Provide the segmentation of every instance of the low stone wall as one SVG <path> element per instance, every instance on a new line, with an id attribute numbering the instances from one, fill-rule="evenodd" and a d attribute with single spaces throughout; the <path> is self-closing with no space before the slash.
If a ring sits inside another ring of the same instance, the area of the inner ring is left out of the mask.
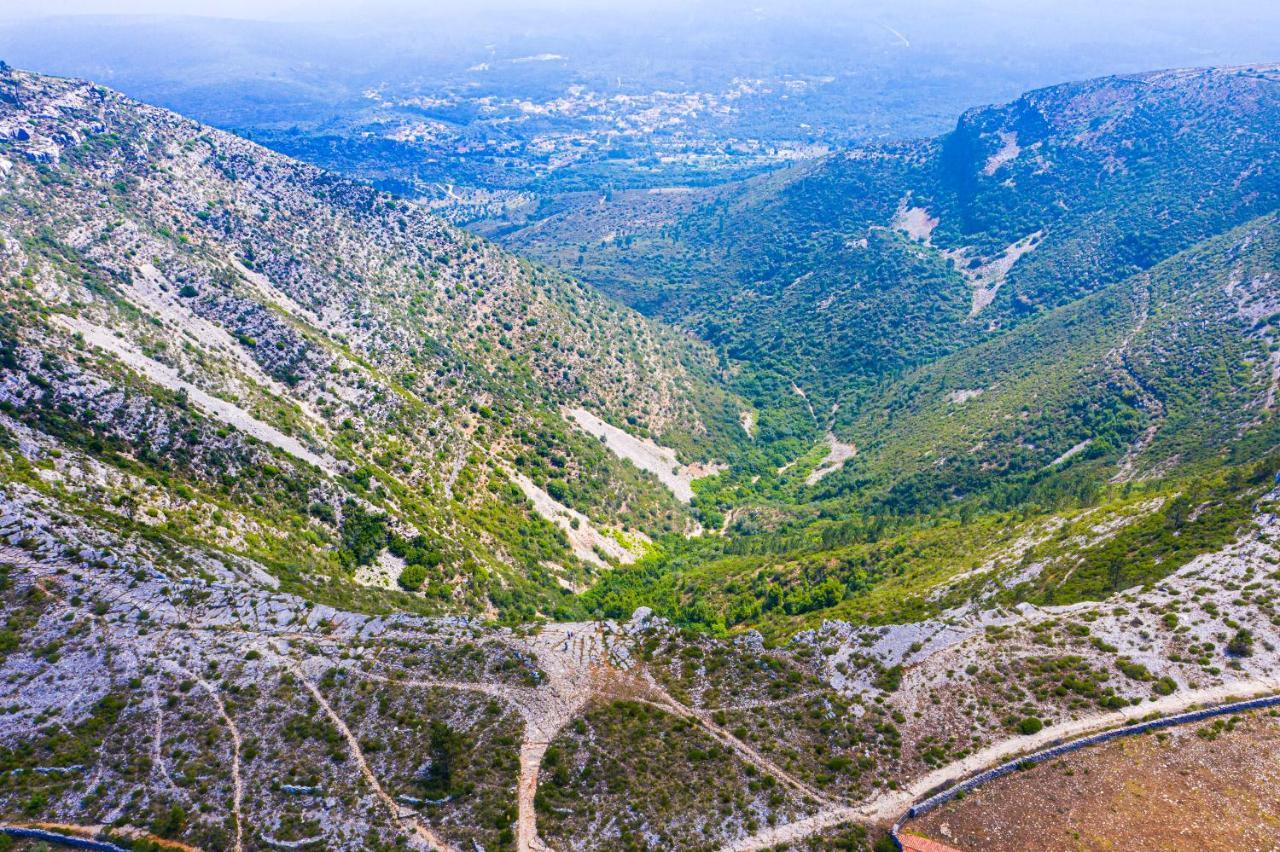
<path id="1" fill-rule="evenodd" d="M 903 849 L 899 836 L 900 829 L 906 821 L 926 814 L 954 798 L 961 793 L 970 791 L 986 783 L 1028 766 L 1037 764 L 1083 748 L 1104 743 L 1119 738 L 1199 721 L 1219 716 L 1280 705 L 1280 695 L 1222 705 L 1133 724 L 1063 743 L 1001 764 L 958 783 L 915 804 L 895 822 L 890 832 L 893 842 L 899 850 Z"/>

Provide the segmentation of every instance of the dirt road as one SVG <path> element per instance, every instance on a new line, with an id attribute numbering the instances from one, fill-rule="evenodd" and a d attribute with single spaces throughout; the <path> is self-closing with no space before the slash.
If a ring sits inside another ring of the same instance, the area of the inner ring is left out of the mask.
<path id="1" fill-rule="evenodd" d="M 1116 711 L 1086 717 L 1046 728 L 1036 735 L 1015 737 L 1002 741 L 920 777 L 899 790 L 880 795 L 856 806 L 838 806 L 826 808 L 805 819 L 770 828 L 725 847 L 725 852 L 746 852 L 798 841 L 846 821 L 884 823 L 895 819 L 931 790 L 962 779 L 1022 755 L 1042 749 L 1057 741 L 1073 739 L 1132 723 L 1146 717 L 1175 715 L 1195 707 L 1208 707 L 1280 692 L 1280 677 L 1264 677 L 1238 681 L 1211 688 L 1180 693 Z"/>

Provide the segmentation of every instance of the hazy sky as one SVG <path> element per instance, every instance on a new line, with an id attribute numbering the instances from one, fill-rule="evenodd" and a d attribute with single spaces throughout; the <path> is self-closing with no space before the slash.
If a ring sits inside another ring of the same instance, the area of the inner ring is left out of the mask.
<path id="1" fill-rule="evenodd" d="M 1191 57 L 1201 46 L 1206 56 L 1240 53 L 1251 61 L 1280 60 L 1280 0 L 0 0 L 0 22 L 47 16 L 101 14 L 192 15 L 255 20 L 320 23 L 351 20 L 367 26 L 400 25 L 408 18 L 446 27 L 451 19 L 458 24 L 455 35 L 467 24 L 495 32 L 507 27 L 574 28 L 578 25 L 624 26 L 633 20 L 650 26 L 684 28 L 697 17 L 702 24 L 724 18 L 831 18 L 833 22 L 870 21 L 906 31 L 912 39 L 975 46 L 1012 40 L 1049 46 L 1156 43 L 1181 46 Z"/>
<path id="2" fill-rule="evenodd" d="M 356 16 L 392 14 L 491 13 L 506 8 L 607 9 L 619 6 L 619 0 L 464 0 L 425 0 L 419 3 L 408 0 L 346 0 L 194 0 L 14 0 L 0 0 L 0 16 L 25 17 L 77 14 L 146 14 L 191 15 L 248 19 L 291 20 L 309 20 Z M 672 0 L 668 2 L 622 3 L 633 7 L 669 7 L 682 4 Z"/>
<path id="3" fill-rule="evenodd" d="M 1004 57 L 1045 57 L 1046 75 L 1039 83 L 1058 82 L 1057 73 L 1092 75 L 1151 67 L 1280 61 L 1280 0 L 360 0 L 0 0 L 0 24 L 9 24 L 12 35 L 3 58 L 46 70 L 99 76 L 137 58 L 111 54 L 106 35 L 96 41 L 90 21 L 69 22 L 66 16 L 93 15 L 199 16 L 283 23 L 289 36 L 322 35 L 341 39 L 373 34 L 402 41 L 401 54 L 416 46 L 448 54 L 494 41 L 587 39 L 596 47 L 616 42 L 635 46 L 649 38 L 655 58 L 661 59 L 668 34 L 697 49 L 755 21 L 758 32 L 792 35 L 813 32 L 815 43 L 841 33 L 880 27 L 907 46 L 940 48 L 997 63 Z M 1098 57 L 1106 61 L 1050 73 L 1049 55 Z M 60 19 L 82 35 L 72 52 L 41 52 L 57 46 Z M 231 62 L 240 61 L 232 45 L 209 29 L 208 42 Z M 137 57 L 179 46 L 145 42 L 145 28 L 138 28 Z M 767 39 L 752 49 L 768 52 Z M 78 54 L 83 62 L 66 62 Z"/>
<path id="4" fill-rule="evenodd" d="M 592 10 L 622 9 L 627 13 L 662 12 L 688 6 L 697 0 L 416 0 L 250 0 L 0 0 L 0 16 L 9 18 L 72 14 L 182 14 L 255 19 L 300 20 L 395 14 L 490 14 L 505 9 Z M 905 0 L 893 3 L 872 0 L 793 0 L 784 4 L 774 0 L 745 0 L 727 4 L 748 11 L 756 6 L 783 6 L 826 7 L 836 14 L 857 14 L 864 9 L 880 13 L 898 11 L 905 17 L 927 14 L 934 8 L 957 14 L 969 11 L 980 16 L 1005 14 L 1019 18 L 1042 17 L 1089 21 L 1103 27 L 1110 21 L 1148 18 L 1152 24 L 1210 22 L 1216 25 L 1274 24 L 1280 17 L 1280 4 L 1273 0 Z"/>

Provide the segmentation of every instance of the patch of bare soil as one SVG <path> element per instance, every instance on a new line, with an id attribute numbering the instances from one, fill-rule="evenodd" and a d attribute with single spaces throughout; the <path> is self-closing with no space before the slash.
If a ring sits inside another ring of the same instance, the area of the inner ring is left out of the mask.
<path id="1" fill-rule="evenodd" d="M 582 560 L 602 568 L 608 567 L 601 554 L 622 564 L 634 562 L 644 551 L 649 541 L 647 536 L 637 531 L 629 531 L 625 537 L 636 542 L 629 549 L 616 538 L 597 529 L 586 515 L 564 505 L 523 475 L 509 469 L 505 472 L 531 502 L 537 513 L 560 528 L 565 534 L 575 555 Z"/>
<path id="2" fill-rule="evenodd" d="M 915 240 L 930 244 L 932 233 L 940 221 L 937 217 L 930 216 L 926 208 L 907 206 L 907 199 L 903 199 L 891 225 L 893 229 L 902 231 Z"/>
<path id="3" fill-rule="evenodd" d="M 1280 779 L 1280 719 L 1267 711 L 1227 720 L 1180 727 L 1162 733 L 1119 740 L 1074 754 L 998 780 L 905 826 L 906 831 L 941 841 L 962 850 L 1074 850 L 1095 849 L 1234 850 L 1274 848 L 1280 825 L 1280 803 L 1274 792 Z"/>
<path id="4" fill-rule="evenodd" d="M 827 454 L 819 464 L 806 478 L 806 485 L 814 485 L 826 476 L 839 470 L 844 466 L 845 462 L 857 455 L 857 449 L 855 445 L 839 441 L 834 434 L 827 433 L 827 441 L 829 449 Z"/>
<path id="5" fill-rule="evenodd" d="M 970 313 L 971 317 L 977 316 L 982 310 L 993 302 L 998 291 L 1012 267 L 1025 255 L 1037 248 L 1044 236 L 1044 230 L 1039 230 L 1008 246 L 1001 254 L 982 263 L 977 268 L 970 266 L 966 249 L 949 250 L 942 253 L 954 260 L 957 268 L 973 287 L 973 299 Z"/>
<path id="6" fill-rule="evenodd" d="M 1001 141 L 1001 148 L 989 157 L 984 166 L 983 173 L 988 176 L 992 175 L 1003 165 L 1016 159 L 1022 150 L 1019 144 L 1016 132 L 1006 131 L 999 131 L 998 135 Z"/>
<path id="7" fill-rule="evenodd" d="M 724 469 L 722 465 L 697 463 L 686 465 L 680 464 L 673 449 L 661 446 L 647 438 L 638 438 L 611 424 L 582 408 L 572 408 L 565 411 L 567 417 L 586 432 L 594 437 L 602 439 L 608 449 L 619 457 L 630 462 L 640 469 L 651 473 L 682 502 L 689 503 L 693 498 L 692 482 L 697 479 L 715 474 Z"/>

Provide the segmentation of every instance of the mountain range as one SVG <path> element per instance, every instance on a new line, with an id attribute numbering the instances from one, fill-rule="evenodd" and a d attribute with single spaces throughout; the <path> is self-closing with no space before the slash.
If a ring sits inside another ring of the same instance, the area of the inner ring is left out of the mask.
<path id="1" fill-rule="evenodd" d="M 1006 105 L 971 109 L 942 137 L 862 147 L 717 186 L 561 193 L 461 230 L 427 208 L 89 82 L 0 67 L 0 588 L 6 606 L 0 641 L 0 811 L 8 821 L 144 848 L 600 848 L 765 848 L 781 842 L 864 849 L 916 798 L 988 757 L 1053 740 L 1055 723 L 1091 730 L 1159 700 L 1173 708 L 1266 690 L 1280 637 L 1274 603 L 1280 427 L 1280 65 L 1115 76 L 1032 91 Z"/>

